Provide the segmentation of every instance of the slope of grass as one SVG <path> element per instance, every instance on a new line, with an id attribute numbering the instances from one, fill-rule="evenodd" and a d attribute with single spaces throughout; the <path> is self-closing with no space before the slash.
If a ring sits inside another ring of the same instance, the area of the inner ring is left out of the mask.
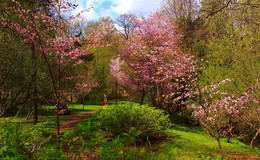
<path id="1" fill-rule="evenodd" d="M 166 138 L 150 140 L 150 142 L 138 144 L 137 146 L 132 146 L 134 145 L 128 143 L 129 141 L 123 137 L 111 137 L 110 134 L 105 132 L 100 129 L 93 129 L 91 124 L 97 122 L 92 122 L 91 118 L 88 118 L 79 123 L 78 127 L 81 135 L 86 135 L 85 139 L 85 143 L 89 145 L 88 151 L 93 150 L 92 154 L 98 154 L 97 157 L 102 157 L 102 159 L 127 159 L 132 160 L 136 159 L 153 160 L 188 160 L 205 159 L 212 160 L 231 159 L 229 160 L 237 159 L 235 160 L 253 159 L 255 160 L 260 159 L 260 150 L 256 148 L 251 147 L 237 140 L 233 140 L 228 144 L 226 139 L 222 139 L 221 142 L 223 149 L 223 156 L 219 154 L 219 150 L 217 141 L 213 138 L 209 136 L 203 131 L 201 127 L 197 126 L 191 125 L 181 118 L 182 117 L 172 116 L 171 120 L 173 124 L 168 131 L 169 136 Z M 123 104 L 129 102 L 122 101 L 117 102 Z M 95 152 L 99 149 L 99 153 Z M 96 146 L 93 144 L 98 144 Z"/>
<path id="2" fill-rule="evenodd" d="M 197 126 L 193 126 L 174 124 L 173 129 L 169 130 L 169 134 L 173 137 L 168 141 L 163 143 L 158 151 L 152 154 L 151 159 L 161 159 L 165 160 L 178 159 L 192 160 L 199 159 L 259 159 L 260 154 L 259 149 L 251 147 L 237 140 L 233 140 L 228 144 L 226 139 L 222 139 L 221 142 L 224 153 L 223 158 L 219 153 L 217 141 L 211 137 L 208 136 L 201 128 Z"/>

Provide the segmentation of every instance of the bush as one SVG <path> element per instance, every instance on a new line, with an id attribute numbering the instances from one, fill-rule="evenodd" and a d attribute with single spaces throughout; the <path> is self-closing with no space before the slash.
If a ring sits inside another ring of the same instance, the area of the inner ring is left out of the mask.
<path id="1" fill-rule="evenodd" d="M 77 126 L 77 129 L 82 136 L 86 139 L 85 146 L 89 152 L 89 157 L 95 155 L 97 159 L 148 159 L 150 152 L 142 148 L 137 147 L 137 142 L 146 141 L 146 140 L 151 144 L 149 140 L 150 137 L 154 137 L 156 138 L 160 135 L 164 135 L 169 127 L 170 125 L 170 121 L 168 117 L 164 112 L 164 111 L 153 108 L 154 107 L 142 106 L 127 102 L 118 102 L 118 105 L 113 105 L 94 114 L 80 122 Z M 134 148 L 132 147 L 134 144 Z"/>
<path id="2" fill-rule="evenodd" d="M 12 159 L 16 160 L 29 159 L 49 159 L 55 155 L 59 155 L 60 159 L 65 159 L 60 155 L 64 154 L 55 146 L 49 146 L 51 141 L 51 130 L 50 125 L 53 125 L 48 122 L 42 123 L 36 124 L 38 125 L 33 125 L 29 123 L 13 122 L 8 119 L 6 120 L 2 117 L 0 124 L 0 159 Z"/>
<path id="3" fill-rule="evenodd" d="M 106 109 L 100 111 L 93 115 L 93 120 L 95 123 L 96 127 L 113 133 L 119 135 L 124 133 L 128 133 L 133 129 L 138 132 L 138 137 L 155 137 L 160 134 L 165 133 L 165 131 L 170 125 L 169 116 L 164 113 L 164 111 L 151 107 L 144 105 L 140 106 L 132 103 L 128 103 L 126 104 L 122 104 L 111 106 Z"/>

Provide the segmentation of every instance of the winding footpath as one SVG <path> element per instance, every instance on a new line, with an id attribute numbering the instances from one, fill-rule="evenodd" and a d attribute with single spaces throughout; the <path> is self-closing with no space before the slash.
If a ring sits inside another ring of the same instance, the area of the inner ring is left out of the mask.
<path id="1" fill-rule="evenodd" d="M 77 123 L 78 123 L 82 120 L 86 118 L 92 114 L 100 110 L 94 110 L 89 112 L 77 114 L 66 115 L 62 115 L 68 117 L 69 117 L 69 119 L 64 121 L 60 123 L 60 134 L 64 134 L 63 133 L 62 131 L 68 129 L 72 129 L 73 131 L 76 127 Z M 57 135 L 57 131 L 56 129 L 53 133 L 56 135 Z M 101 107 L 104 108 L 105 108 L 105 106 Z"/>
<path id="2" fill-rule="evenodd" d="M 76 127 L 77 123 L 78 123 L 82 120 L 86 118 L 92 114 L 100 110 L 98 109 L 99 110 L 94 110 L 89 112 L 77 114 L 66 115 L 62 115 L 68 117 L 69 117 L 69 119 L 64 121 L 60 123 L 60 134 L 62 134 L 62 131 L 66 129 L 70 129 L 74 130 Z M 112 102 L 117 100 L 110 100 L 108 101 L 107 102 L 107 103 Z M 53 133 L 56 135 L 57 135 L 57 131 L 56 129 Z M 105 109 L 106 107 L 107 106 L 102 106 L 102 109 Z M 122 98 L 120 99 L 116 99 L 119 100 L 123 100 L 126 98 Z"/>

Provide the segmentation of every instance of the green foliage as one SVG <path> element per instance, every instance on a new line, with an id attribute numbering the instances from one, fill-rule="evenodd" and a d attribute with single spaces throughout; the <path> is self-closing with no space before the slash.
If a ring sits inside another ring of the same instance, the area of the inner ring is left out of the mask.
<path id="1" fill-rule="evenodd" d="M 96 159 L 107 159 L 132 160 L 136 159 L 149 160 L 163 160 L 186 159 L 195 159 L 193 160 L 205 159 L 214 160 L 240 158 L 246 156 L 253 159 L 259 157 L 259 149 L 248 146 L 236 140 L 232 140 L 229 144 L 226 139 L 220 139 L 223 146 L 224 156 L 220 155 L 218 149 L 218 145 L 214 139 L 206 135 L 204 131 L 198 126 L 189 125 L 186 119 L 180 119 L 180 117 L 172 116 L 170 117 L 174 123 L 167 131 L 169 138 L 165 141 L 160 140 L 160 143 L 154 143 L 152 140 L 152 145 L 140 142 L 140 138 L 139 135 L 143 133 L 134 127 L 132 127 L 118 135 L 113 134 L 110 132 L 96 128 L 100 122 L 96 119 L 96 115 L 92 115 L 78 124 L 77 129 L 84 138 L 85 140 L 85 146 L 89 152 L 89 156 L 94 155 Z M 130 103 L 122 102 L 117 102 L 122 106 L 126 106 Z"/>
<path id="2" fill-rule="evenodd" d="M 147 153 L 147 151 L 141 148 L 132 148 L 126 149 L 125 139 L 124 138 L 116 137 L 110 141 L 103 143 L 103 145 L 102 146 L 98 148 L 98 157 L 99 159 L 110 160 L 118 159 L 119 160 L 131 160 L 140 159 L 145 160 L 143 159 L 148 159 L 149 155 L 149 153 Z"/>
<path id="3" fill-rule="evenodd" d="M 0 72 L 0 89 L 1 87 L 0 95 L 1 93 L 0 100 L 0 116 L 6 116 L 15 115 L 17 112 L 17 104 L 24 104 L 28 97 L 28 93 L 27 95 L 28 90 L 31 86 L 31 82 L 30 80 L 32 71 L 31 67 L 30 56 L 30 50 L 28 46 L 20 42 L 20 37 L 16 34 L 5 29 L 0 26 L 0 65 L 1 63 Z"/>
<path id="4" fill-rule="evenodd" d="M 76 114 L 85 113 L 90 111 L 97 110 L 102 108 L 102 106 L 98 105 L 94 104 L 96 105 L 92 105 L 92 103 L 88 104 L 84 104 L 84 109 L 82 104 L 68 104 L 67 107 L 71 110 L 71 114 Z M 47 110 L 55 110 L 56 108 L 56 106 L 45 106 L 44 109 Z M 42 114 L 43 111 L 42 110 L 40 114 Z"/>
<path id="5" fill-rule="evenodd" d="M 104 100 L 104 93 L 103 92 L 99 92 L 97 93 L 96 93 L 89 95 L 89 100 L 92 101 L 103 102 Z"/>
<path id="6" fill-rule="evenodd" d="M 52 151 L 57 155 L 58 150 L 57 147 L 53 146 L 51 148 L 46 146 L 50 143 L 51 137 L 49 125 L 49 122 L 43 123 L 36 125 L 32 125 L 30 124 L 6 121 L 2 121 L 0 124 L 0 147 L 1 145 L 0 152 L 0 159 L 31 159 L 35 158 L 40 159 L 48 159 L 52 156 L 50 151 Z M 44 152 L 48 150 L 47 154 Z"/>
<path id="7" fill-rule="evenodd" d="M 249 159 L 259 159 L 259 149 L 248 146 L 236 140 L 232 140 L 231 143 L 227 143 L 227 139 L 222 139 L 221 142 L 223 146 L 224 155 L 220 155 L 218 149 L 218 145 L 214 138 L 212 138 L 206 134 L 199 126 L 195 126 L 184 124 L 174 124 L 173 126 L 174 130 L 172 129 L 169 130 L 169 134 L 174 138 L 165 142 L 159 146 L 153 146 L 158 150 L 150 155 L 150 159 L 163 160 L 186 159 L 199 160 L 206 159 L 210 160 L 233 159 L 243 159 L 246 157 Z"/>
<path id="8" fill-rule="evenodd" d="M 94 117 L 93 117 L 96 122 L 97 127 L 113 133 L 118 135 L 124 133 L 129 133 L 134 130 L 139 132 L 138 136 L 144 138 L 148 136 L 150 137 L 154 137 L 163 133 L 165 133 L 165 131 L 170 125 L 169 118 L 168 120 L 168 115 L 165 114 L 164 111 L 156 109 L 152 107 L 149 107 L 145 105 L 140 106 L 132 103 L 127 103 L 129 104 L 123 104 L 115 105 L 111 106 L 106 109 L 102 110 L 94 115 Z"/>
<path id="9" fill-rule="evenodd" d="M 46 146 L 41 150 L 39 152 L 35 153 L 34 157 L 36 157 L 33 159 L 48 160 L 65 160 L 69 159 L 64 155 L 64 153 L 59 147 L 54 145 L 49 145 L 51 146 Z"/>
<path id="10" fill-rule="evenodd" d="M 92 54 L 84 55 L 80 56 L 80 59 L 84 60 L 86 62 L 93 60 L 95 56 L 94 53 L 90 53 Z"/>
<path id="11" fill-rule="evenodd" d="M 91 117 L 92 117 L 92 115 L 90 116 L 86 119 L 83 120 L 77 124 L 77 129 L 80 133 L 82 135 L 86 137 L 88 137 L 93 134 L 93 133 L 96 129 L 94 123 L 95 123 Z"/>
<path id="12" fill-rule="evenodd" d="M 215 156 L 209 156 L 201 155 L 197 158 L 199 158 L 199 160 L 222 160 L 225 158 L 223 156 L 219 156 L 213 157 Z"/>
<path id="13" fill-rule="evenodd" d="M 256 0 L 250 0 L 250 3 L 244 3 L 244 1 L 235 1 L 237 2 L 222 0 L 202 0 L 201 3 L 200 11 L 197 16 L 202 18 L 204 20 L 201 26 L 197 29 L 196 33 L 198 40 L 192 47 L 192 52 L 199 58 L 205 61 L 198 63 L 205 68 L 203 68 L 198 76 L 199 76 L 199 85 L 201 88 L 216 82 L 219 82 L 227 78 L 231 79 L 233 81 L 222 87 L 221 90 L 226 92 L 231 95 L 240 96 L 250 87 L 255 86 L 256 83 L 259 83 L 260 72 L 260 57 L 258 53 L 259 51 L 259 30 L 258 21 L 260 14 L 256 14 L 259 12 L 259 2 Z M 245 136 L 244 140 L 248 142 L 253 139 L 257 127 L 254 125 L 260 122 L 254 123 L 257 118 L 249 118 L 255 116 L 249 112 L 245 112 L 238 118 L 241 120 L 233 129 L 234 133 L 246 135 Z M 250 110 L 254 108 L 259 108 L 259 105 L 253 104 Z"/>
<path id="14" fill-rule="evenodd" d="M 107 97 L 108 100 L 114 100 L 112 99 L 122 98 L 122 94 L 120 93 L 116 94 L 118 95 L 114 94 L 108 94 Z"/>
<path id="15" fill-rule="evenodd" d="M 80 157 L 80 152 L 83 150 L 84 146 L 84 142 L 82 138 L 82 136 L 78 135 L 73 131 L 75 130 L 68 129 L 63 131 L 64 134 L 61 136 L 60 137 L 60 141 L 59 145 L 60 145 L 63 151 L 63 152 L 70 153 L 72 153 L 71 154 L 70 158 L 75 159 L 81 158 Z"/>
<path id="16" fill-rule="evenodd" d="M 111 137 L 111 133 L 108 132 L 103 130 L 99 129 L 96 128 L 94 119 L 95 118 L 91 117 L 89 118 L 84 120 L 77 125 L 77 129 L 80 133 L 86 140 L 85 141 L 85 146 L 90 153 L 89 156 L 93 155 L 94 153 L 99 158 L 97 159 L 102 159 L 106 160 L 108 159 L 112 160 L 117 159 L 144 159 L 144 157 L 147 157 L 147 152 L 140 148 L 132 148 L 133 142 L 134 144 L 137 140 L 136 136 L 140 135 L 140 131 L 136 131 L 136 129 L 132 128 L 126 133 L 113 137 Z M 125 149 L 129 147 L 132 149 Z"/>
<path id="17" fill-rule="evenodd" d="M 99 158 L 104 159 L 119 159 L 121 157 L 119 153 L 120 153 L 121 146 L 122 147 L 125 145 L 122 142 L 121 138 L 118 137 L 109 142 L 108 141 L 103 143 L 103 144 L 100 148 L 99 146 L 99 150 L 98 152 Z"/>
<path id="18" fill-rule="evenodd" d="M 150 153 L 144 148 L 137 147 L 142 143 L 137 143 L 144 140 L 148 140 L 148 136 L 150 137 L 154 137 L 163 133 L 166 133 L 166 129 L 168 129 L 170 125 L 168 115 L 165 115 L 163 111 L 156 109 L 152 107 L 136 105 L 131 103 L 121 102 L 123 103 L 118 102 L 119 105 L 113 105 L 101 111 L 94 114 L 81 122 L 77 125 L 77 129 L 82 136 L 86 139 L 85 145 L 92 154 L 97 154 L 98 159 L 148 159 Z"/>
<path id="19" fill-rule="evenodd" d="M 139 137 L 142 133 L 142 131 L 138 130 L 134 127 L 131 127 L 126 133 L 122 133 L 122 134 L 127 142 L 130 144 L 136 144 L 137 141 L 138 143 L 139 138 L 138 140 L 138 135 Z"/>

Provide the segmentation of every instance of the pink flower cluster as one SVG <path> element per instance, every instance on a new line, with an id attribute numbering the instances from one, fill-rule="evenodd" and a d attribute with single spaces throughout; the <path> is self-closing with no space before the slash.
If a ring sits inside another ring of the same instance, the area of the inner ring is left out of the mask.
<path id="1" fill-rule="evenodd" d="M 51 17 L 47 15 L 43 12 L 36 12 L 32 10 L 23 9 L 22 4 L 16 0 L 12 0 L 13 3 L 3 3 L 6 13 L 10 14 L 0 17 L 0 24 L 2 27 L 10 29 L 20 34 L 23 38 L 24 42 L 35 47 L 37 53 L 41 54 L 45 63 L 48 68 L 49 72 L 47 73 L 51 78 L 56 98 L 58 99 L 61 97 L 58 95 L 64 92 L 64 88 L 61 87 L 61 82 L 68 81 L 75 81 L 83 78 L 82 77 L 73 75 L 73 73 L 69 73 L 65 70 L 68 66 L 71 67 L 82 64 L 84 62 L 80 58 L 81 56 L 89 54 L 89 51 L 94 48 L 100 48 L 110 46 L 102 40 L 109 32 L 105 26 L 101 27 L 97 30 L 93 31 L 88 37 L 82 40 L 76 37 L 70 36 L 67 34 L 63 34 L 63 30 L 64 26 L 69 25 L 72 19 L 78 18 L 82 12 L 76 16 L 74 16 L 68 19 L 64 18 L 65 17 L 61 18 L 62 12 L 70 10 L 70 7 L 66 3 L 62 4 L 57 4 L 50 8 L 52 13 L 55 13 L 55 15 Z M 82 83 L 80 84 L 76 84 L 78 89 L 84 89 L 88 90 L 98 85 L 94 84 L 86 84 Z M 78 45 L 74 45 L 76 42 L 84 44 L 84 46 Z M 9 15 L 13 16 L 10 19 Z M 89 10 L 85 10 L 84 12 Z"/>
<path id="2" fill-rule="evenodd" d="M 116 57 L 118 58 L 111 59 L 110 68 L 110 74 L 113 80 L 120 84 L 128 85 L 126 83 L 128 80 L 127 75 L 121 70 L 122 64 L 123 66 L 124 61 L 122 61 L 121 62 L 120 57 Z"/>
<path id="3" fill-rule="evenodd" d="M 193 111 L 193 116 L 201 121 L 207 121 L 211 122 L 208 124 L 214 124 L 214 123 L 226 125 L 232 120 L 234 120 L 241 114 L 242 114 L 243 110 L 248 102 L 252 102 L 259 103 L 255 97 L 250 94 L 253 94 L 256 90 L 258 85 L 255 86 L 251 88 L 242 95 L 240 97 L 230 96 L 226 96 L 228 94 L 224 92 L 215 91 L 219 86 L 231 81 L 230 79 L 226 79 L 219 83 L 210 85 L 210 87 L 205 87 L 199 91 L 193 92 L 195 93 L 197 97 L 202 97 L 202 98 L 198 100 L 198 104 L 197 105 L 193 104 L 188 106 L 189 109 L 190 107 Z M 224 94 L 226 97 L 222 98 L 219 97 L 223 97 Z"/>
<path id="4" fill-rule="evenodd" d="M 168 19 L 168 17 L 162 14 L 157 13 L 147 18 L 131 16 L 131 21 L 134 27 L 130 39 L 122 41 L 123 44 L 121 48 L 121 57 L 125 60 L 126 66 L 123 72 L 127 75 L 128 79 L 125 83 L 128 85 L 133 86 L 141 90 L 145 89 L 150 90 L 154 88 L 157 88 L 155 92 L 159 96 L 163 98 L 164 103 L 181 103 L 186 95 L 188 97 L 190 90 L 190 84 L 192 83 L 196 70 L 195 63 L 192 59 L 192 57 L 187 54 L 182 54 L 180 48 L 180 44 L 182 36 L 176 29 L 175 25 Z"/>

